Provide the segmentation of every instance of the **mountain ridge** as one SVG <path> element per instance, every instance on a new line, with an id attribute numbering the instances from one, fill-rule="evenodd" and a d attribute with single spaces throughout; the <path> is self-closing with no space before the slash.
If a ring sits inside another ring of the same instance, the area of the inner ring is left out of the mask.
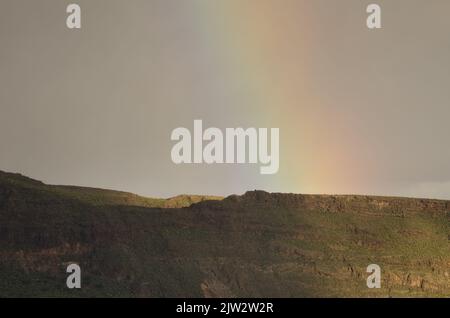
<path id="1" fill-rule="evenodd" d="M 178 208 L 187 206 L 205 200 L 220 200 L 224 198 L 219 196 L 196 195 L 184 194 L 171 197 L 165 199 L 141 196 L 130 192 L 92 187 L 87 187 L 68 185 L 56 185 L 46 184 L 41 181 L 25 176 L 19 173 L 9 173 L 0 170 L 0 182 L 26 187 L 41 187 L 54 192 L 81 200 L 85 200 L 90 197 L 97 196 L 97 202 L 89 202 L 100 205 L 109 204 L 123 204 L 147 207 L 153 207 Z"/>
<path id="2" fill-rule="evenodd" d="M 450 200 L 430 198 L 423 198 L 381 195 L 347 194 L 306 194 L 296 193 L 268 192 L 264 190 L 249 190 L 241 195 L 233 194 L 226 196 L 190 194 L 181 194 L 166 198 L 162 198 L 148 197 L 135 194 L 131 192 L 93 187 L 78 186 L 70 185 L 56 185 L 43 183 L 43 182 L 23 175 L 19 173 L 11 173 L 0 170 L 0 181 L 17 179 L 37 185 L 71 190 L 75 190 L 101 192 L 127 196 L 139 198 L 143 200 L 154 200 L 167 202 L 166 206 L 148 206 L 151 207 L 187 207 L 192 204 L 196 204 L 205 201 L 216 201 L 225 200 L 230 202 L 234 200 L 238 201 L 248 199 L 253 201 L 264 200 L 264 197 L 273 199 L 278 197 L 278 203 L 288 198 L 294 198 L 286 201 L 299 201 L 299 198 L 314 198 L 332 201 L 336 201 L 340 199 L 347 201 L 357 200 L 376 201 L 389 203 L 389 201 L 400 200 L 404 202 L 413 201 L 438 205 L 440 204 L 446 208 L 450 207 Z M 177 205 L 171 206 L 170 201 L 174 202 L 179 201 L 187 201 L 189 205 Z"/>
<path id="3" fill-rule="evenodd" d="M 240 196 L 233 195 L 219 200 L 210 200 L 200 196 L 198 203 L 185 201 L 174 207 L 166 207 L 164 199 L 124 197 L 108 190 L 46 185 L 39 181 L 16 175 L 0 173 L 0 296 L 9 297 L 231 297 L 450 297 L 450 246 L 449 201 L 441 200 L 367 196 L 290 194 L 249 191 Z M 65 267 L 74 261 L 82 268 L 82 289 L 70 290 L 65 287 L 66 274 Z M 382 289 L 368 289 L 366 285 L 366 267 L 374 262 L 382 267 Z"/>

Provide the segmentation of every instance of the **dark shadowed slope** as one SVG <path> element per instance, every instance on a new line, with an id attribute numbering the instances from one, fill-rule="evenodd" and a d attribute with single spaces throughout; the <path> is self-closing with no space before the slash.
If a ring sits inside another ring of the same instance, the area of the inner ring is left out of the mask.
<path id="1" fill-rule="evenodd" d="M 0 296 L 68 296 L 197 297 L 342 296 L 450 296 L 450 246 L 449 201 L 361 196 L 338 196 L 283 194 L 271 194 L 259 191 L 249 192 L 242 196 L 231 196 L 221 201 L 215 201 L 208 197 L 184 197 L 167 200 L 145 198 L 122 192 L 74 187 L 50 186 L 19 175 L 0 173 Z M 65 287 L 66 267 L 69 262 L 78 262 L 82 269 L 82 290 L 70 290 Z M 382 288 L 377 290 L 366 288 L 366 267 L 373 262 L 382 267 Z M 186 208 L 168 208 L 199 202 Z"/>

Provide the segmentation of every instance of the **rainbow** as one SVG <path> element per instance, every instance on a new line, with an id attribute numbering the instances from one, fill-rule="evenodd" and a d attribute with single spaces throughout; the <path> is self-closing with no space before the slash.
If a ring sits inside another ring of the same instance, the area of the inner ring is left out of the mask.
<path id="1" fill-rule="evenodd" d="M 252 180 L 259 186 L 271 191 L 313 193 L 329 193 L 356 192 L 359 177 L 350 173 L 357 170 L 359 164 L 354 158 L 352 149 L 344 149 L 342 143 L 337 142 L 338 136 L 331 135 L 327 127 L 349 129 L 345 127 L 337 127 L 333 120 L 339 115 L 337 111 L 333 114 L 321 108 L 321 93 L 311 86 L 309 78 L 312 71 L 309 62 L 313 57 L 308 49 L 314 42 L 314 27 L 316 23 L 311 23 L 311 6 L 304 2 L 296 1 L 283 1 L 283 5 L 274 1 L 266 0 L 247 1 L 208 1 L 198 2 L 192 9 L 196 17 L 200 17 L 198 23 L 198 32 L 203 32 L 205 39 L 216 53 L 220 62 L 222 75 L 229 81 L 238 82 L 244 89 L 248 103 L 241 106 L 243 116 L 256 116 L 254 124 L 264 127 L 280 127 L 281 157 L 279 176 L 264 181 Z M 298 19 L 298 12 L 303 12 L 302 19 Z"/>

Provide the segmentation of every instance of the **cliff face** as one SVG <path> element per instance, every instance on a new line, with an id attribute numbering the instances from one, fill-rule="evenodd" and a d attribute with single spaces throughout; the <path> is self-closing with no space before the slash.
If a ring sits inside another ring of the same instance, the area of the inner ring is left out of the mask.
<path id="1" fill-rule="evenodd" d="M 197 297 L 283 297 L 372 296 L 376 297 L 399 296 L 450 296 L 450 244 L 449 201 L 361 196 L 344 196 L 277 194 L 255 191 L 223 199 L 206 197 L 183 197 L 167 200 L 142 198 L 128 193 L 85 188 L 52 186 L 18 175 L 0 173 L 0 296 L 68 296 Z M 80 263 L 82 273 L 82 287 L 79 291 L 66 289 L 66 265 L 72 262 Z M 382 289 L 368 289 L 366 285 L 366 267 L 373 262 L 381 267 Z M 177 207 L 196 202 L 189 207 Z"/>

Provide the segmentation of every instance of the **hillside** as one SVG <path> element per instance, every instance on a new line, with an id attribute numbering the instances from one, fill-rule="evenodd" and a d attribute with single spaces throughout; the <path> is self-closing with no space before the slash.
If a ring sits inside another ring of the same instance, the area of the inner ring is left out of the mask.
<path id="1" fill-rule="evenodd" d="M 450 296 L 450 201 L 382 197 L 285 194 L 252 191 L 240 196 L 220 197 L 184 196 L 167 199 L 150 199 L 123 192 L 75 187 L 47 185 L 20 175 L 0 172 L 0 297 L 23 296 L 53 296 L 76 297 L 80 296 L 149 297 L 351 297 L 435 297 Z M 69 262 L 78 262 L 82 269 L 82 289 L 70 290 L 65 287 L 65 268 Z M 382 267 L 382 289 L 366 288 L 366 266 L 373 262 Z"/>

